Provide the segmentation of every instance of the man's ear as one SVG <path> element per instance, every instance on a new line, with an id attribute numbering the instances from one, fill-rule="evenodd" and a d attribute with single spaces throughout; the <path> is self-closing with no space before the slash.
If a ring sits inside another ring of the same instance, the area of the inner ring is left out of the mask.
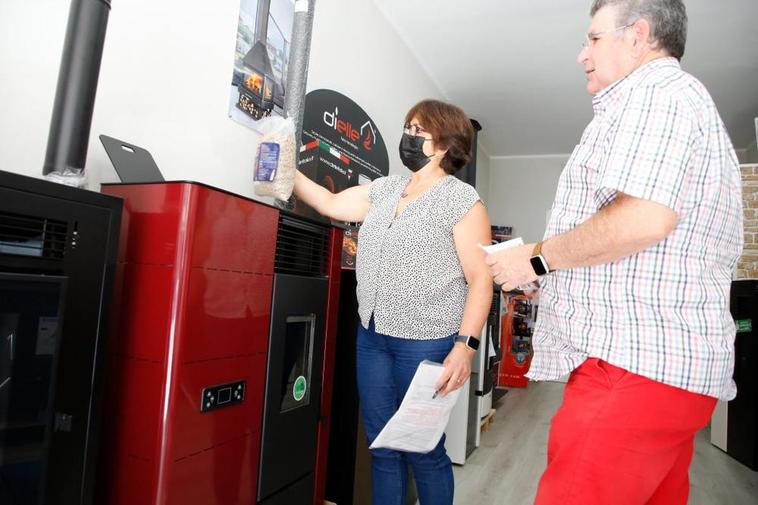
<path id="1" fill-rule="evenodd" d="M 635 56 L 638 56 L 650 41 L 651 27 L 648 21 L 644 19 L 639 19 L 628 29 L 631 31 L 634 38 L 633 42 L 633 46 L 635 50 Z"/>

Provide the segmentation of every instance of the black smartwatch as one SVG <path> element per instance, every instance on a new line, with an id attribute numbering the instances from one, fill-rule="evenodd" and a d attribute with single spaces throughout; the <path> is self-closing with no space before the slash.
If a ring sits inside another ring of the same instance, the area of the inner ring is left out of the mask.
<path id="1" fill-rule="evenodd" d="M 460 342 L 464 344 L 468 348 L 472 350 L 476 351 L 479 347 L 480 342 L 478 338 L 471 336 L 458 335 L 454 338 L 456 343 Z"/>
<path id="2" fill-rule="evenodd" d="M 543 242 L 538 242 L 535 246 L 530 259 L 530 262 L 535 273 L 539 276 L 543 276 L 549 273 L 550 271 L 548 264 L 541 252 L 541 249 Z"/>

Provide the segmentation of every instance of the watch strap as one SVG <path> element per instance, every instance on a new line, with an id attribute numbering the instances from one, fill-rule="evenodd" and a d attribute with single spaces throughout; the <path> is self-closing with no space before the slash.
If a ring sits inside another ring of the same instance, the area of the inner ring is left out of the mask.
<path id="1" fill-rule="evenodd" d="M 545 241 L 540 241 L 535 244 L 533 249 L 532 254 L 530 261 L 534 259 L 538 259 L 545 271 L 543 274 L 538 273 L 540 272 L 534 272 L 539 275 L 544 275 L 553 271 L 549 266 L 547 261 L 542 254 L 542 246 Z"/>
<path id="2" fill-rule="evenodd" d="M 535 246 L 532 252 L 532 256 L 541 256 L 541 249 L 543 242 L 544 241 L 540 241 L 535 244 Z"/>
<path id="3" fill-rule="evenodd" d="M 479 347 L 479 339 L 473 336 L 465 335 L 456 335 L 455 339 L 454 339 L 456 343 L 460 342 L 470 349 L 476 351 Z"/>

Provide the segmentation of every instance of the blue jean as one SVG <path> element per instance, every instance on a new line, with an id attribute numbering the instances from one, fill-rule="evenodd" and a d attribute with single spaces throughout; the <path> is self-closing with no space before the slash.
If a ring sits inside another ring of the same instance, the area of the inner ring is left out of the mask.
<path id="1" fill-rule="evenodd" d="M 376 333 L 373 318 L 367 330 L 358 324 L 357 345 L 357 377 L 361 411 L 369 446 L 387 422 L 397 410 L 408 388 L 419 363 L 425 359 L 441 363 L 454 345 L 454 336 L 431 340 L 412 340 L 392 337 Z M 412 468 L 421 505 L 452 505 L 454 482 L 451 462 L 444 447 L 444 434 L 438 445 L 428 454 L 404 452 L 382 448 L 372 450 L 372 500 L 374 505 L 403 505 L 406 496 L 408 463 Z"/>

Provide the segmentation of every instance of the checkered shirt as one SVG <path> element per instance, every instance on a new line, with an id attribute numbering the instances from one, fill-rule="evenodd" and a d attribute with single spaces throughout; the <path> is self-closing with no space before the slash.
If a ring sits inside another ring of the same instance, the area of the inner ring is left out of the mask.
<path id="1" fill-rule="evenodd" d="M 683 71 L 674 57 L 651 61 L 597 94 L 593 100 L 594 116 L 562 172 L 545 238 L 568 232 L 612 202 L 618 192 L 665 205 L 678 213 L 679 221 L 673 232 L 663 241 L 636 254 L 611 263 L 554 272 L 543 279 L 538 317 L 533 340 L 534 356 L 528 376 L 535 380 L 556 379 L 575 369 L 589 357 L 598 358 L 647 378 L 686 390 L 723 399 L 731 399 L 737 394 L 733 381 L 735 327 L 729 311 L 729 291 L 733 273 L 743 245 L 743 232 L 740 173 L 734 149 L 709 93 L 699 81 Z"/>

